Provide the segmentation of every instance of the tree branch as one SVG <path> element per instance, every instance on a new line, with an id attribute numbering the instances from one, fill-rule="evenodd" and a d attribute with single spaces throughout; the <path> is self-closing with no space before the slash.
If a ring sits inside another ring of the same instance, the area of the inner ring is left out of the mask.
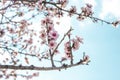
<path id="1" fill-rule="evenodd" d="M 58 5 L 52 2 L 44 2 L 44 3 L 53 5 L 54 6 L 60 10 L 65 12 L 70 13 L 70 11 L 62 8 L 58 6 L 56 6 Z M 114 24 L 112 22 L 106 21 L 93 16 L 87 16 L 89 18 L 94 20 L 103 22 L 109 24 Z M 80 15 L 82 14 L 80 13 L 74 12 L 76 13 L 72 13 L 79 16 Z M 81 15 L 83 16 L 87 17 L 85 15 Z"/>
<path id="2" fill-rule="evenodd" d="M 79 62 L 75 64 L 71 64 L 69 65 L 65 64 L 59 67 L 39 67 L 31 65 L 32 66 L 26 66 L 18 65 L 20 66 L 10 65 L 0 65 L 0 69 L 9 69 L 22 70 L 38 70 L 43 71 L 56 70 L 60 70 L 69 68 L 74 67 L 80 65 L 85 65 L 81 63 L 83 62 Z"/>

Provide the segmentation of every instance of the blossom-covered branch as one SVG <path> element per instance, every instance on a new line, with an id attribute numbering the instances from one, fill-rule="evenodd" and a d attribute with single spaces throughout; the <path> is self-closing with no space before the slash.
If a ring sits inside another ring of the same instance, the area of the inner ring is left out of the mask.
<path id="1" fill-rule="evenodd" d="M 92 9 L 92 5 L 88 4 L 82 7 L 81 8 L 80 12 L 76 11 L 78 10 L 76 6 L 71 6 L 67 7 L 68 3 L 69 4 L 68 0 L 2 0 L 0 3 L 0 57 L 2 57 L 0 61 L 0 78 L 8 77 L 13 75 L 16 79 L 16 76 L 20 76 L 25 77 L 28 79 L 38 75 L 38 73 L 34 73 L 31 75 L 25 75 L 19 74 L 15 71 L 21 70 L 23 71 L 32 70 L 34 71 L 39 70 L 43 71 L 54 70 L 60 70 L 69 68 L 80 65 L 87 65 L 90 61 L 90 59 L 88 55 L 84 54 L 82 55 L 79 49 L 83 43 L 83 38 L 78 34 L 74 34 L 73 36 L 74 24 L 71 26 L 67 26 L 71 28 L 64 32 L 64 34 L 60 34 L 60 31 L 64 30 L 64 25 L 60 25 L 62 24 L 59 20 L 65 16 L 66 15 L 71 18 L 73 17 L 71 16 L 75 16 L 77 20 L 81 21 L 89 18 L 94 22 L 98 22 L 98 21 L 102 22 L 116 26 L 120 23 L 120 21 L 115 21 L 111 22 L 94 17 L 94 12 Z M 56 30 L 57 26 L 62 26 L 61 27 L 61 30 Z M 76 56 L 81 56 L 78 58 L 74 57 Z M 57 18 L 58 22 L 57 23 L 55 18 Z M 10 72 L 9 74 L 9 70 L 13 70 Z"/>

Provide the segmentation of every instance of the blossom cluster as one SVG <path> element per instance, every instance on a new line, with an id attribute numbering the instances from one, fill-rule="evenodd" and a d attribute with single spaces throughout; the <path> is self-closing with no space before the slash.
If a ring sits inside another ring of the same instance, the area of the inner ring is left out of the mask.
<path id="1" fill-rule="evenodd" d="M 9 64 L 16 66 L 19 68 L 23 67 L 23 69 L 25 69 L 29 68 L 29 70 L 34 69 L 35 69 L 36 66 L 41 67 L 41 65 L 43 69 L 47 69 L 47 67 L 51 67 L 52 70 L 56 67 L 63 69 L 61 68 L 67 67 L 67 65 L 73 66 L 77 64 L 77 61 L 73 61 L 75 58 L 73 52 L 79 49 L 82 43 L 83 43 L 83 39 L 77 36 L 75 38 L 72 34 L 71 29 L 67 31 L 66 31 L 64 35 L 58 34 L 58 29 L 57 31 L 55 27 L 56 23 L 57 25 L 62 24 L 58 21 L 59 22 L 54 22 L 54 18 L 60 18 L 67 14 L 70 18 L 74 15 L 80 16 L 78 18 L 82 20 L 82 19 L 87 17 L 92 16 L 93 12 L 92 11 L 92 6 L 88 4 L 84 7 L 81 8 L 81 13 L 77 12 L 77 10 L 76 6 L 67 6 L 68 2 L 68 0 L 10 0 L 2 0 L 0 3 L 1 4 L 0 9 L 1 18 L 0 23 L 0 42 L 1 54 L 2 56 L 2 52 L 7 55 L 11 54 L 5 58 L 6 59 L 1 60 L 0 64 L 4 64 L 9 66 Z M 29 76 L 26 76 L 27 79 L 31 79 L 34 76 L 38 76 L 38 72 L 33 74 Z M 83 60 L 83 62 L 88 62 L 89 60 L 89 56 L 85 56 Z M 44 63 L 43 65 L 40 64 L 45 62 L 49 59 L 48 64 L 50 61 L 50 65 L 45 66 Z M 36 26 L 36 20 L 41 21 L 37 24 L 41 23 L 41 26 Z M 59 53 L 61 48 L 61 54 L 57 55 L 54 55 L 54 53 Z M 12 72 L 11 74 L 15 75 L 16 78 L 17 74 Z M 22 66 L 26 65 L 30 67 L 24 67 Z M 120 22 L 116 22 L 112 24 L 116 24 Z M 38 63 L 34 65 L 34 61 Z M 68 59 L 68 62 L 63 62 Z M 65 27 L 61 27 L 62 30 Z M 1 78 L 4 75 L 0 75 Z M 66 57 L 61 57 L 64 55 Z M 62 64 L 67 63 L 64 65 Z M 57 39 L 61 38 L 60 39 L 60 40 Z M 58 62 L 58 64 L 55 63 Z M 69 39 L 68 41 L 66 40 Z M 62 51 L 63 48 L 63 53 Z M 5 72 L 4 70 L 3 73 Z"/>
<path id="2" fill-rule="evenodd" d="M 79 20 L 83 20 L 87 17 L 89 17 L 93 15 L 92 6 L 91 4 L 86 4 L 86 6 L 81 8 L 81 12 L 82 10 L 81 15 L 80 13 L 77 19 Z"/>
<path id="3" fill-rule="evenodd" d="M 81 42 L 83 45 L 83 41 L 82 40 L 84 39 L 77 36 L 75 37 L 77 38 L 74 38 L 64 44 L 64 50 L 67 58 L 71 58 L 72 56 L 72 50 L 75 51 L 79 49 Z"/>
<path id="4" fill-rule="evenodd" d="M 50 17 L 47 16 L 45 19 L 41 20 L 41 25 L 45 27 L 43 28 L 42 29 L 40 33 L 40 38 L 42 39 L 42 43 L 46 43 L 49 47 L 51 49 L 56 49 L 54 48 L 58 45 L 57 44 L 56 40 L 58 39 L 59 35 L 57 31 L 55 30 L 53 22 L 50 18 Z"/>
<path id="5" fill-rule="evenodd" d="M 69 12 L 69 16 L 71 16 L 75 13 L 76 13 L 77 10 L 75 6 L 71 6 L 71 8 Z"/>
<path id="6" fill-rule="evenodd" d="M 88 4 L 86 4 L 86 7 L 82 7 L 81 9 L 84 16 L 89 16 L 93 14 L 92 9 L 92 5 Z"/>

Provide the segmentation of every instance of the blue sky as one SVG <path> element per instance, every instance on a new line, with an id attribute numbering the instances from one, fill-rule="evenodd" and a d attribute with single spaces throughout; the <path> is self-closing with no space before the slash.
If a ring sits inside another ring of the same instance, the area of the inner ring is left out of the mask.
<path id="1" fill-rule="evenodd" d="M 88 20 L 86 20 L 82 22 L 78 22 L 73 20 L 71 20 L 71 25 L 74 26 L 74 32 L 80 36 L 82 36 L 84 39 L 84 43 L 81 47 L 79 51 L 81 53 L 85 51 L 87 55 L 88 54 L 90 56 L 91 60 L 90 64 L 88 66 L 84 65 L 75 67 L 65 70 L 60 71 L 56 71 L 40 72 L 40 76 L 39 79 L 37 77 L 36 80 L 119 80 L 120 80 L 120 75 L 119 77 L 120 71 L 120 61 L 119 63 L 120 57 L 120 29 L 119 25 L 118 28 L 115 28 L 111 25 L 104 24 L 98 23 L 93 23 L 92 21 Z M 120 17 L 120 13 L 118 9 L 120 9 L 120 8 L 119 4 L 120 0 L 70 0 L 72 4 L 73 3 L 76 3 L 77 7 L 80 7 L 81 1 L 83 5 L 84 2 L 89 2 L 93 4 L 94 6 L 95 16 L 96 16 L 103 19 L 111 21 L 119 18 Z"/>

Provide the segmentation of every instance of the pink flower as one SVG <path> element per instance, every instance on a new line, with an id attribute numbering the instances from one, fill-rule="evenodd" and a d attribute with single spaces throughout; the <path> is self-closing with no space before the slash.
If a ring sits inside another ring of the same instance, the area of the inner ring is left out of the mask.
<path id="1" fill-rule="evenodd" d="M 44 25 L 42 26 L 46 25 L 46 21 L 45 20 L 41 20 L 41 25 Z"/>
<path id="2" fill-rule="evenodd" d="M 88 8 L 92 8 L 92 5 L 90 4 L 86 4 L 86 5 Z"/>
<path id="3" fill-rule="evenodd" d="M 50 49 L 54 49 L 56 47 L 57 43 L 53 40 L 52 39 L 49 43 L 49 47 Z"/>
<path id="4" fill-rule="evenodd" d="M 68 59 L 71 59 L 71 54 L 70 53 L 66 53 L 65 57 Z"/>
<path id="5" fill-rule="evenodd" d="M 73 45 L 72 46 L 73 50 L 78 50 L 79 49 L 79 45 L 80 45 L 78 40 L 74 39 L 71 41 L 73 41 Z"/>
<path id="6" fill-rule="evenodd" d="M 66 58 L 70 58 L 71 56 L 71 51 L 70 42 L 67 42 L 63 45 L 65 46 L 64 51 L 65 49 Z"/>
<path id="7" fill-rule="evenodd" d="M 64 48 L 65 52 L 65 53 L 69 54 L 71 52 L 70 47 L 66 47 Z"/>
<path id="8" fill-rule="evenodd" d="M 84 16 L 89 16 L 93 14 L 92 9 L 92 5 L 88 4 L 86 4 L 86 7 L 82 7 L 81 9 Z"/>
<path id="9" fill-rule="evenodd" d="M 54 24 L 49 24 L 48 27 L 49 32 L 50 31 L 54 30 Z"/>
<path id="10" fill-rule="evenodd" d="M 13 28 L 9 28 L 8 30 L 11 34 L 15 33 L 14 29 Z"/>
<path id="11" fill-rule="evenodd" d="M 22 29 L 28 25 L 28 22 L 25 20 L 21 20 L 21 22 L 19 22 L 23 25 L 19 28 L 23 28 Z"/>
<path id="12" fill-rule="evenodd" d="M 46 23 L 52 23 L 53 21 L 49 18 L 51 17 L 46 17 L 45 19 Z"/>
<path id="13" fill-rule="evenodd" d="M 74 6 L 72 6 L 69 12 L 69 16 L 73 16 L 71 15 L 74 14 L 76 11 L 76 7 Z"/>
<path id="14" fill-rule="evenodd" d="M 85 55 L 83 59 L 83 63 L 82 61 L 83 64 L 88 64 L 90 61 L 90 57 L 87 55 Z"/>
<path id="15" fill-rule="evenodd" d="M 41 45 L 45 44 L 46 42 L 46 40 L 42 40 L 44 41 L 41 41 Z"/>
<path id="16" fill-rule="evenodd" d="M 59 50 L 55 50 L 54 54 L 59 54 L 60 53 Z"/>
<path id="17" fill-rule="evenodd" d="M 81 38 L 77 36 L 76 37 L 77 41 L 78 41 L 83 44 L 83 38 Z"/>
<path id="18" fill-rule="evenodd" d="M 83 60 L 84 62 L 88 62 L 90 59 L 88 55 L 85 55 Z"/>
<path id="19" fill-rule="evenodd" d="M 80 15 L 76 18 L 80 21 L 81 21 L 85 19 L 85 17 L 81 15 Z"/>
<path id="20" fill-rule="evenodd" d="M 46 23 L 49 23 L 51 21 L 49 17 L 46 17 L 45 19 Z"/>
<path id="21" fill-rule="evenodd" d="M 45 30 L 43 30 L 40 32 L 40 36 L 39 37 L 43 40 L 45 40 L 46 36 Z"/>
<path id="22" fill-rule="evenodd" d="M 62 57 L 61 60 L 61 62 L 66 61 L 68 59 L 66 57 Z"/>
<path id="23" fill-rule="evenodd" d="M 43 3 L 42 5 L 43 0 L 39 0 L 38 3 L 38 7 L 40 11 L 44 9 Z"/>
<path id="24" fill-rule="evenodd" d="M 71 52 L 70 47 L 70 42 L 67 42 L 63 45 L 65 46 L 64 51 L 65 49 L 65 53 L 69 54 Z"/>
<path id="25" fill-rule="evenodd" d="M 32 44 L 33 43 L 33 39 L 31 37 L 28 41 L 28 44 Z"/>
<path id="26" fill-rule="evenodd" d="M 64 45 L 65 47 L 69 47 L 70 46 L 70 42 L 66 42 Z"/>
<path id="27" fill-rule="evenodd" d="M 38 3 L 41 4 L 42 4 L 43 0 L 39 0 Z"/>
<path id="28" fill-rule="evenodd" d="M 49 23 L 50 24 L 54 23 L 53 22 L 50 18 L 51 17 L 46 17 L 45 19 L 41 20 L 41 25 L 43 25 L 43 26 Z"/>
<path id="29" fill-rule="evenodd" d="M 60 3 L 62 7 L 66 7 L 66 6 L 68 2 L 68 0 L 59 0 Z"/>
<path id="30" fill-rule="evenodd" d="M 51 31 L 50 31 L 49 35 L 50 39 L 55 40 L 59 37 L 59 33 L 58 35 L 57 31 L 53 31 L 55 30 Z"/>

